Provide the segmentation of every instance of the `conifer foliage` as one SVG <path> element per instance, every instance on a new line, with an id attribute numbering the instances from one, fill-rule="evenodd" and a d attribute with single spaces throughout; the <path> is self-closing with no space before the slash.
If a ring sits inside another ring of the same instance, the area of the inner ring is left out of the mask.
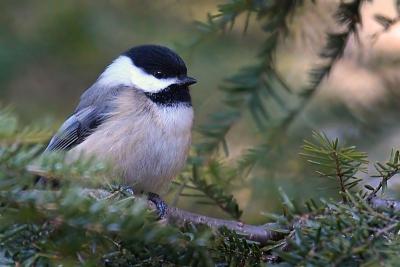
<path id="1" fill-rule="evenodd" d="M 311 84 L 299 93 L 290 89 L 275 68 L 275 53 L 278 45 L 289 32 L 288 22 L 304 3 L 299 0 L 232 0 L 219 7 L 219 13 L 209 16 L 206 22 L 198 23 L 199 34 L 195 44 L 234 27 L 235 19 L 242 15 L 246 18 L 244 32 L 250 23 L 259 23 L 265 34 L 265 41 L 260 49 L 259 60 L 230 77 L 221 89 L 225 95 L 224 109 L 210 116 L 210 121 L 198 129 L 204 138 L 195 145 L 187 166 L 176 182 L 175 202 L 182 197 L 189 197 L 204 205 L 213 205 L 231 217 L 236 227 L 222 226 L 217 229 L 208 227 L 207 222 L 189 221 L 176 225 L 157 220 L 155 213 L 149 209 L 147 200 L 133 194 L 123 186 L 111 182 L 108 166 L 93 159 L 83 159 L 74 163 L 65 162 L 62 154 L 40 155 L 50 135 L 50 130 L 21 126 L 16 116 L 8 108 L 0 110 L 0 266 L 76 266 L 264 266 L 269 263 L 284 266 L 363 266 L 395 265 L 400 249 L 400 202 L 382 199 L 390 181 L 400 172 L 400 151 L 392 151 L 387 162 L 375 164 L 375 172 L 369 175 L 381 180 L 377 186 L 366 183 L 368 159 L 366 154 L 351 146 L 343 146 L 339 139 L 331 140 L 322 133 L 315 132 L 310 140 L 305 142 L 300 156 L 324 179 L 332 179 L 337 186 L 338 199 L 315 201 L 311 199 L 301 206 L 281 191 L 283 214 L 266 214 L 265 221 L 272 223 L 256 226 L 271 234 L 261 241 L 240 231 L 242 210 L 229 190 L 229 185 L 249 174 L 253 166 L 266 164 L 269 154 L 277 149 L 287 129 L 302 111 L 343 53 L 348 39 L 357 32 L 358 25 L 361 21 L 359 12 L 364 0 L 341 1 L 335 15 L 342 28 L 342 32 L 329 34 L 326 47 L 321 53 L 326 63 L 311 71 Z M 219 150 L 229 153 L 226 135 L 246 111 L 250 113 L 260 132 L 266 135 L 265 142 L 251 148 L 234 163 L 224 161 Z M 38 174 L 60 180 L 62 185 L 57 191 L 49 187 L 37 186 L 33 182 Z M 280 119 L 274 119 L 265 102 L 271 103 L 280 108 Z M 296 105 L 288 107 L 284 98 L 294 98 Z M 390 22 L 386 18 L 378 17 L 378 21 L 390 27 Z"/>

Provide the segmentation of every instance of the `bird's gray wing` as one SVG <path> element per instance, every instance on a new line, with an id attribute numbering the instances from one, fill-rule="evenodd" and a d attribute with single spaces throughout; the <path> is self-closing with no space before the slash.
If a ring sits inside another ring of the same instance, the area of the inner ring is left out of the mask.
<path id="1" fill-rule="evenodd" d="M 45 151 L 65 150 L 69 150 L 81 143 L 107 118 L 107 114 L 102 110 L 100 110 L 94 106 L 88 106 L 77 111 L 65 121 L 56 134 L 54 135 Z"/>
<path id="2" fill-rule="evenodd" d="M 63 124 L 59 130 L 51 140 L 45 151 L 64 150 L 69 150 L 81 143 L 104 121 L 115 108 L 113 100 L 117 97 L 118 94 L 124 90 L 128 90 L 130 88 L 123 86 L 117 86 L 113 87 L 101 86 L 96 83 L 87 90 L 81 96 L 80 101 L 72 116 L 69 117 Z"/>

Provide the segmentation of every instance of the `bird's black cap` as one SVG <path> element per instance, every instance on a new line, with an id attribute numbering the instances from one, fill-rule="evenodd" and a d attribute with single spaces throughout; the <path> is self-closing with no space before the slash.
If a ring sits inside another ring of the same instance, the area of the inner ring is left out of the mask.
<path id="1" fill-rule="evenodd" d="M 130 49 L 122 54 L 129 57 L 137 67 L 141 68 L 149 74 L 157 76 L 157 75 L 161 76 L 156 78 L 182 77 L 187 75 L 187 69 L 185 64 L 181 57 L 169 48 L 157 45 L 141 45 Z"/>

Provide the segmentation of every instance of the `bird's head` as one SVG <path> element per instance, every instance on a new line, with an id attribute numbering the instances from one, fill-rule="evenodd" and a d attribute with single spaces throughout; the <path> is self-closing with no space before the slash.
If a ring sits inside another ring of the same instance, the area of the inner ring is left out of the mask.
<path id="1" fill-rule="evenodd" d="M 154 45 L 142 45 L 130 49 L 121 55 L 111 63 L 101 75 L 99 81 L 107 86 L 126 86 L 135 88 L 136 90 L 143 91 L 150 99 L 158 101 L 169 101 L 169 97 L 175 97 L 181 95 L 185 101 L 190 101 L 190 97 L 188 89 L 190 85 L 196 83 L 196 79 L 187 76 L 187 68 L 182 58 L 170 49 L 162 46 Z"/>

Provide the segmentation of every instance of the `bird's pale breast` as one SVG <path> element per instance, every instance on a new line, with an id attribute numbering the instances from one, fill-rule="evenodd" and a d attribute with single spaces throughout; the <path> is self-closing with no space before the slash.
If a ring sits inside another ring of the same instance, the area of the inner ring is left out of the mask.
<path id="1" fill-rule="evenodd" d="M 108 161 L 115 167 L 116 172 L 121 178 L 123 182 L 145 192 L 162 193 L 167 189 L 171 181 L 181 170 L 185 164 L 191 140 L 191 131 L 193 120 L 193 111 L 191 107 L 183 106 L 169 107 L 159 106 L 145 99 L 138 99 L 134 91 L 127 91 L 124 96 L 116 98 L 118 108 L 112 113 L 110 118 L 100 125 L 98 129 L 83 142 L 69 152 L 71 155 L 86 154 Z"/>

